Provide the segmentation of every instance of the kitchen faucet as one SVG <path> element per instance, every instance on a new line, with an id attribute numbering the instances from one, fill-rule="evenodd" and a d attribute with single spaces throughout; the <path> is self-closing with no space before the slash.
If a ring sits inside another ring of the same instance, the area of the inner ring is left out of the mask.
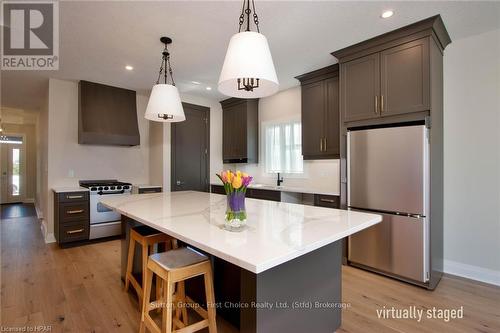
<path id="1" fill-rule="evenodd" d="M 277 173 L 277 186 L 281 186 L 281 183 L 284 181 L 282 176 L 280 179 L 280 173 Z"/>

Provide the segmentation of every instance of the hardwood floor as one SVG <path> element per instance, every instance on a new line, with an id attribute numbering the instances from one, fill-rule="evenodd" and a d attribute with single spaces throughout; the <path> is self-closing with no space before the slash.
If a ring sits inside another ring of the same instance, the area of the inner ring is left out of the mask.
<path id="1" fill-rule="evenodd" d="M 123 292 L 123 285 L 120 279 L 120 244 L 117 240 L 64 249 L 60 249 L 54 244 L 46 245 L 43 241 L 38 221 L 32 217 L 10 219 L 1 219 L 1 325 L 3 331 L 7 327 L 18 327 L 43 325 L 52 327 L 51 332 L 138 332 L 139 313 L 136 298 L 130 294 Z M 500 288 L 474 283 L 464 280 L 445 277 L 436 290 L 432 292 L 350 267 L 343 267 L 343 294 L 344 302 L 351 305 L 343 311 L 343 323 L 339 332 L 500 332 Z M 446 309 L 464 307 L 464 318 L 452 320 L 446 324 L 442 319 L 424 319 L 419 323 L 413 319 L 378 319 L 376 311 L 384 308 L 395 307 L 399 309 L 415 306 L 419 309 Z M 231 327 L 218 320 L 219 333 L 234 332 Z"/>

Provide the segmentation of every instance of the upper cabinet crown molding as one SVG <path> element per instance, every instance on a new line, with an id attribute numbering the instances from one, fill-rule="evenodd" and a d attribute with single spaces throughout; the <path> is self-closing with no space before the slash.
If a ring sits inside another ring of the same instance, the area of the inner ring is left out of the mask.
<path id="1" fill-rule="evenodd" d="M 331 53 L 335 57 L 339 60 L 339 63 L 349 61 L 355 58 L 377 52 L 417 39 L 429 36 L 433 37 L 442 52 L 451 41 L 451 39 L 447 31 L 443 21 L 440 15 L 436 15 L 431 17 L 378 36 Z"/>
<path id="2" fill-rule="evenodd" d="M 339 69 L 339 65 L 338 64 L 334 64 L 327 67 L 322 68 L 314 71 L 294 77 L 302 83 L 300 84 L 311 83 L 316 81 L 320 81 L 331 77 L 338 76 Z"/>

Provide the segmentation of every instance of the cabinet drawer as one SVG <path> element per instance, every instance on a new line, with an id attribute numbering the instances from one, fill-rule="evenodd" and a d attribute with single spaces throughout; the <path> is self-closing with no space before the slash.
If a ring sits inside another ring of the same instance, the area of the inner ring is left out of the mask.
<path id="1" fill-rule="evenodd" d="M 84 191 L 80 191 L 78 192 L 73 192 L 59 193 L 58 196 L 59 202 L 64 202 L 81 201 L 85 201 L 89 200 L 89 192 Z"/>
<path id="2" fill-rule="evenodd" d="M 281 202 L 281 192 L 279 191 L 270 190 L 252 189 L 248 188 L 247 191 L 246 195 L 248 198 L 252 198 L 266 200 Z"/>
<path id="3" fill-rule="evenodd" d="M 315 194 L 314 197 L 314 205 L 316 206 L 332 208 L 337 208 L 337 210 L 340 206 L 340 197 L 338 196 Z"/>
<path id="4" fill-rule="evenodd" d="M 162 187 L 148 187 L 146 188 L 139 188 L 138 190 L 138 194 L 158 193 L 162 192 Z"/>
<path id="5" fill-rule="evenodd" d="M 69 242 L 89 239 L 89 228 L 90 228 L 88 219 L 87 221 L 80 221 L 68 223 L 59 226 L 59 243 L 64 243 Z"/>
<path id="6" fill-rule="evenodd" d="M 89 202 L 67 202 L 59 204 L 59 215 L 60 223 L 85 220 L 88 221 L 89 219 Z"/>

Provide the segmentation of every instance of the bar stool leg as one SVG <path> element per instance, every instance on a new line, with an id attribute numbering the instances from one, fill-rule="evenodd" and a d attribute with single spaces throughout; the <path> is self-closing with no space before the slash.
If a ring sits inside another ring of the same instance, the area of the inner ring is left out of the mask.
<path id="1" fill-rule="evenodd" d="M 146 277 L 147 265 L 149 253 L 147 244 L 142 244 L 142 293 L 139 293 L 139 304 L 143 304 L 142 300 L 144 299 L 145 293 L 144 287 L 145 285 Z M 151 285 L 150 288 L 149 293 L 151 293 Z"/>
<path id="2" fill-rule="evenodd" d="M 173 322 L 172 317 L 173 295 L 174 290 L 173 289 L 174 285 L 171 281 L 171 277 L 167 277 L 166 281 L 163 282 L 164 288 L 164 299 L 163 297 L 164 302 L 163 306 L 164 306 L 162 314 L 162 332 L 167 333 L 172 333 L 172 324 Z"/>
<path id="3" fill-rule="evenodd" d="M 207 272 L 203 274 L 204 276 L 204 281 L 206 296 L 207 307 L 209 326 L 209 333 L 217 333 L 216 320 L 215 303 L 212 276 L 211 267 L 209 263 L 208 266 Z"/>
<path id="4" fill-rule="evenodd" d="M 141 333 L 145 333 L 145 323 L 146 317 L 149 317 L 149 308 L 151 289 L 152 284 L 153 272 L 147 268 L 146 269 L 144 275 L 143 273 L 144 279 L 144 284 L 143 282 L 144 288 L 144 296 L 142 299 L 142 310 L 140 328 L 139 332 Z"/>
<path id="5" fill-rule="evenodd" d="M 181 309 L 176 309 L 179 310 L 176 314 L 177 319 L 179 319 L 180 315 L 181 312 L 182 314 L 182 321 L 187 327 L 188 323 L 188 320 L 186 304 L 185 285 L 184 281 L 181 281 L 177 283 L 178 292 L 177 290 L 178 296 L 178 302 L 181 306 Z"/>
<path id="6" fill-rule="evenodd" d="M 133 266 L 133 262 L 135 250 L 135 239 L 130 235 L 129 245 L 128 254 L 127 266 L 125 278 L 125 292 L 127 292 L 129 288 L 130 282 L 130 275 L 132 274 Z"/>

